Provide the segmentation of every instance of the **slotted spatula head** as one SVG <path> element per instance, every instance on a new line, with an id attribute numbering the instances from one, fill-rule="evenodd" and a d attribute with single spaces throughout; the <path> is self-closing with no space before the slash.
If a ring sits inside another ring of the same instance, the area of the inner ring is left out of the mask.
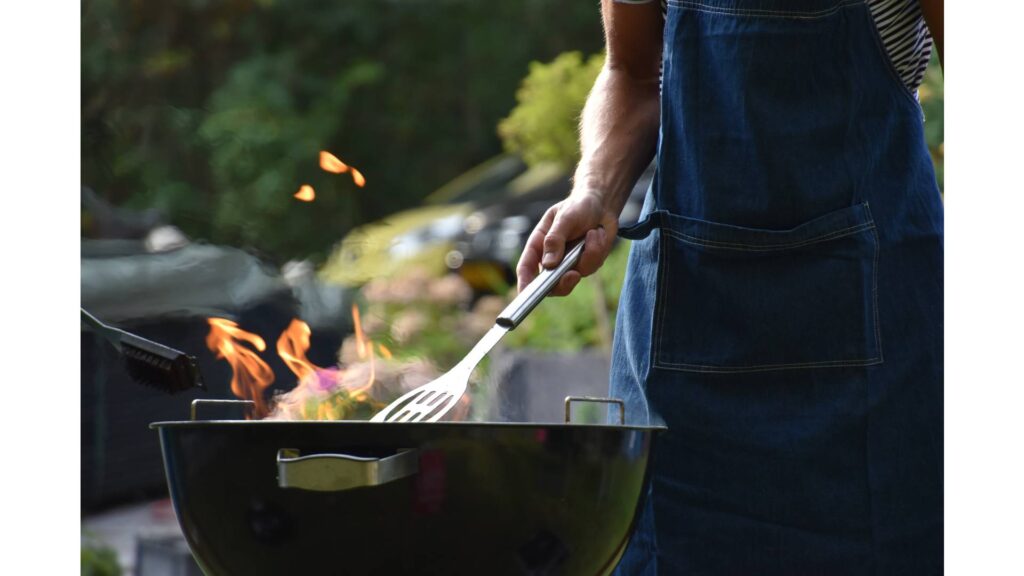
<path id="1" fill-rule="evenodd" d="M 463 370 L 460 365 L 427 384 L 404 394 L 374 416 L 370 422 L 435 422 L 448 413 L 458 402 L 466 391 L 471 371 Z"/>
<path id="2" fill-rule="evenodd" d="M 471 373 L 480 361 L 507 332 L 515 328 L 556 284 L 560 278 L 578 262 L 584 249 L 583 243 L 579 242 L 576 246 L 568 250 L 562 262 L 553 269 L 543 271 L 503 310 L 493 326 L 458 365 L 437 379 L 405 394 L 390 404 L 371 418 L 370 422 L 436 422 L 447 414 L 458 402 L 467 389 Z"/>

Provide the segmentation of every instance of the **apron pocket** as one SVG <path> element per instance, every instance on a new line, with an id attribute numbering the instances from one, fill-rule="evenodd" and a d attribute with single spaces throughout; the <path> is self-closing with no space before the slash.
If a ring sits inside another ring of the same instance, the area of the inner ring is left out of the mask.
<path id="1" fill-rule="evenodd" d="M 660 211 L 651 214 L 643 227 L 660 228 L 661 255 L 655 309 L 653 362 L 656 368 L 696 372 L 724 373 L 871 365 L 882 362 L 877 306 L 877 283 L 878 237 L 867 203 L 839 210 L 784 231 L 744 228 L 683 217 Z"/>

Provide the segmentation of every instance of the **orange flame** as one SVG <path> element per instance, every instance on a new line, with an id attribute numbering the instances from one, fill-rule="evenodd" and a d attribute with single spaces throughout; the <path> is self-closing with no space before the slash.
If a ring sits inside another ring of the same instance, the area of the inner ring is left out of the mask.
<path id="1" fill-rule="evenodd" d="M 375 348 L 383 358 L 392 358 L 392 352 L 384 345 L 373 342 L 362 329 L 359 309 L 353 304 L 352 311 L 356 344 L 356 355 L 368 372 L 344 370 L 336 367 L 322 368 L 312 363 L 306 356 L 311 344 L 311 329 L 304 321 L 294 318 L 276 341 L 276 351 L 286 365 L 298 378 L 296 389 L 286 394 L 275 396 L 272 414 L 263 394 L 274 380 L 274 374 L 257 353 L 266 351 L 266 344 L 259 335 L 242 330 L 235 322 L 221 318 L 207 318 L 211 329 L 206 340 L 208 347 L 217 354 L 217 359 L 227 359 L 233 370 L 231 389 L 237 397 L 254 401 L 255 407 L 251 416 L 291 419 L 310 396 L 320 398 L 315 414 L 300 417 L 328 420 L 342 418 L 346 411 L 343 399 L 330 393 L 343 387 L 348 397 L 360 402 L 365 401 L 375 381 Z"/>
<path id="2" fill-rule="evenodd" d="M 359 187 L 364 187 L 366 182 L 365 178 L 360 171 L 353 167 L 352 166 L 351 170 L 353 182 Z"/>
<path id="3" fill-rule="evenodd" d="M 310 347 L 310 341 L 311 331 L 308 324 L 298 319 L 293 319 L 286 330 L 280 336 L 276 345 L 277 352 L 288 367 L 299 379 L 300 383 L 316 375 L 317 371 L 321 369 L 310 362 L 306 357 L 306 352 Z"/>
<path id="4" fill-rule="evenodd" d="M 369 367 L 369 376 L 366 384 L 352 391 L 353 396 L 364 393 L 370 389 L 374 382 L 375 378 L 375 366 L 373 350 L 373 343 L 366 336 L 362 329 L 361 325 L 360 314 L 357 306 L 353 303 L 352 308 L 352 314 L 357 345 L 356 348 L 357 354 L 360 359 L 368 359 Z"/>
<path id="5" fill-rule="evenodd" d="M 338 174 L 345 173 L 350 167 L 343 162 L 339 158 L 327 151 L 320 151 L 319 160 L 320 167 L 324 170 L 331 173 Z"/>
<path id="6" fill-rule="evenodd" d="M 266 350 L 266 344 L 260 336 L 243 330 L 233 321 L 221 318 L 207 318 L 211 329 L 205 341 L 209 349 L 216 353 L 218 359 L 225 359 L 232 368 L 231 390 L 237 397 L 254 401 L 253 416 L 262 417 L 267 414 L 267 407 L 262 392 L 274 382 L 274 374 L 267 364 L 252 350 L 240 344 L 247 343 L 260 352 Z"/>
<path id="7" fill-rule="evenodd" d="M 308 202 L 312 202 L 315 198 L 315 191 L 312 186 L 307 184 L 303 184 L 297 192 L 293 196 L 297 199 L 301 201 Z"/>
<path id="8" fill-rule="evenodd" d="M 357 344 L 357 354 L 361 359 L 365 357 L 366 353 L 366 337 L 361 327 L 361 323 L 360 314 L 357 306 L 353 303 L 352 310 L 352 314 L 354 326 L 354 331 Z"/>

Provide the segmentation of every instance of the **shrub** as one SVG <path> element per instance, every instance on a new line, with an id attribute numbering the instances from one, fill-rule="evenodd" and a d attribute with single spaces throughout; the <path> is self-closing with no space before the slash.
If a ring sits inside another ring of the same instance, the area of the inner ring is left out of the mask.
<path id="1" fill-rule="evenodd" d="M 585 60 L 582 54 L 574 51 L 561 54 L 549 63 L 533 62 L 516 95 L 517 105 L 509 115 L 499 123 L 498 130 L 507 151 L 521 155 L 530 166 L 544 162 L 554 162 L 569 170 L 579 161 L 579 151 L 577 127 L 586 99 L 603 65 L 604 54 L 596 54 Z"/>

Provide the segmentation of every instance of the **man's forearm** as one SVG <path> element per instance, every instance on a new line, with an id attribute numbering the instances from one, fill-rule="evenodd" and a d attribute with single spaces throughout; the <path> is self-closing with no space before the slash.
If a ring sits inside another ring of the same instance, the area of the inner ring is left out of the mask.
<path id="1" fill-rule="evenodd" d="M 602 0 L 601 7 L 606 40 L 606 62 L 584 106 L 580 132 L 581 160 L 574 175 L 574 187 L 569 197 L 551 206 L 531 233 L 517 267 L 518 285 L 521 290 L 537 277 L 539 267 L 552 268 L 562 259 L 568 241 L 583 239 L 585 248 L 575 268 L 565 273 L 551 294 L 564 296 L 570 293 L 582 277 L 593 274 L 602 264 L 614 245 L 619 215 L 634 183 L 649 163 L 656 147 L 659 122 L 659 82 L 664 20 L 658 3 L 626 3 Z"/>
<path id="2" fill-rule="evenodd" d="M 581 159 L 574 176 L 574 193 L 598 194 L 607 209 L 619 214 L 635 182 L 649 164 L 655 152 L 660 118 L 659 102 L 660 96 L 658 77 L 637 78 L 624 71 L 606 65 L 597 79 L 585 106 L 581 122 Z"/>

